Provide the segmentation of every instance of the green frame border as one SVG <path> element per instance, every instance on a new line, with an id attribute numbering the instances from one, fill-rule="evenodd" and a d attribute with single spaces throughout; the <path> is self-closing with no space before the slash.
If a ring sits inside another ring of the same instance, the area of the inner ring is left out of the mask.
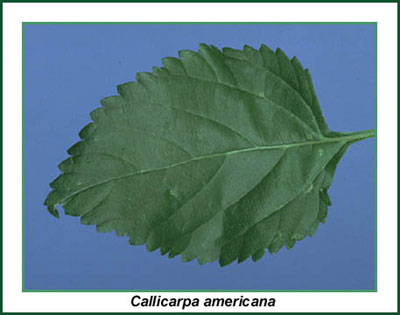
<path id="1" fill-rule="evenodd" d="M 356 292 L 377 292 L 377 200 L 377 162 L 378 158 L 377 145 L 377 138 L 378 134 L 377 123 L 377 33 L 378 22 L 364 22 L 22 22 L 21 28 L 22 34 L 22 292 L 114 292 L 127 292 L 136 293 L 145 292 L 149 293 L 168 292 L 240 292 L 245 293 L 250 292 L 268 292 L 272 293 L 289 292 Z M 375 211 L 374 213 L 375 219 L 375 279 L 374 283 L 375 289 L 368 290 L 95 290 L 30 290 L 24 288 L 25 280 L 25 213 L 25 167 L 24 163 L 25 159 L 25 154 L 24 150 L 25 144 L 25 63 L 25 25 L 49 25 L 62 24 L 78 24 L 82 25 L 95 24 L 165 24 L 221 24 L 292 24 L 312 25 L 315 24 L 336 25 L 340 24 L 345 25 L 359 24 L 366 25 L 370 24 L 375 25 L 375 108 L 375 206 Z M 192 1 L 195 2 L 209 2 L 207 1 Z M 239 0 L 231 2 L 244 2 Z M 253 1 L 256 2 L 265 2 L 263 1 Z"/>

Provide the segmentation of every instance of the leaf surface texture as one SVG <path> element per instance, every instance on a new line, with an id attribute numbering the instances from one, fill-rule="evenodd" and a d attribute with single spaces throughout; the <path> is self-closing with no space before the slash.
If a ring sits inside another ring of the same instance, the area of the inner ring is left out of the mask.
<path id="1" fill-rule="evenodd" d="M 179 58 L 164 57 L 162 68 L 153 67 L 153 73 L 138 73 L 136 82 L 129 82 L 118 86 L 119 95 L 106 98 L 101 101 L 102 106 L 91 113 L 92 122 L 80 131 L 81 140 L 68 150 L 70 157 L 59 165 L 62 174 L 50 184 L 52 190 L 44 203 L 50 212 L 58 217 L 56 205 L 61 203 L 67 215 L 80 216 L 83 224 L 96 225 L 99 232 L 115 231 L 119 235 L 127 235 L 132 245 L 146 244 L 148 250 L 160 249 L 162 254 L 180 255 L 184 261 L 198 260 L 201 264 L 219 259 L 220 265 L 227 265 L 235 260 L 244 261 L 251 257 L 255 261 L 261 258 L 267 249 L 273 254 L 284 246 L 291 249 L 296 241 L 314 233 L 320 223 L 325 221 L 330 200 L 327 191 L 331 184 L 337 164 L 351 143 L 373 136 L 374 132 L 342 133 L 330 131 L 322 115 L 309 71 L 304 69 L 296 57 L 289 59 L 279 48 L 274 52 L 263 44 L 259 50 L 246 46 L 241 50 L 226 48 L 220 50 L 215 47 L 201 44 L 198 52 L 184 50 L 179 52 Z"/>

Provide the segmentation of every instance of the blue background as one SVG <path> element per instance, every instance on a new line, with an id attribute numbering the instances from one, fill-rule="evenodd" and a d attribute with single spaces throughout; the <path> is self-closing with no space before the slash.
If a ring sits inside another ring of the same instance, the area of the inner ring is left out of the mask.
<path id="1" fill-rule="evenodd" d="M 116 84 L 134 80 L 136 72 L 151 71 L 152 66 L 161 66 L 161 58 L 168 56 L 177 56 L 177 50 L 184 49 L 197 50 L 199 42 L 241 49 L 245 43 L 259 49 L 261 42 L 274 49 L 279 47 L 290 57 L 297 56 L 304 66 L 310 69 L 323 112 L 331 129 L 337 131 L 354 131 L 374 128 L 375 122 L 375 42 L 375 25 L 315 25 L 204 25 L 92 25 L 65 25 L 25 25 L 25 279 L 25 289 L 70 290 L 100 289 L 105 290 L 289 290 L 354 290 L 375 289 L 375 239 L 374 138 L 352 145 L 339 165 L 334 181 L 329 191 L 333 203 L 325 224 L 321 224 L 314 237 L 299 242 L 290 250 L 284 248 L 275 255 L 266 254 L 257 264 L 250 261 L 221 268 L 217 262 L 201 266 L 196 262 L 182 263 L 179 257 L 168 259 L 157 251 L 150 253 L 142 246 L 129 246 L 127 237 L 118 237 L 113 233 L 101 234 L 96 232 L 94 226 L 80 225 L 79 218 L 62 215 L 60 219 L 53 218 L 42 204 L 50 189 L 48 184 L 59 175 L 58 164 L 67 157 L 66 149 L 79 140 L 78 131 L 90 121 L 89 112 L 100 106 L 99 99 L 116 94 Z"/>

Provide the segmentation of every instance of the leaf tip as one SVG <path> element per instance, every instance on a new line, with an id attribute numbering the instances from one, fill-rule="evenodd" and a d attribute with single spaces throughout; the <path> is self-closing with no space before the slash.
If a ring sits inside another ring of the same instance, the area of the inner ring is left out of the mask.
<path id="1" fill-rule="evenodd" d="M 50 214 L 52 214 L 54 217 L 59 218 L 59 213 L 55 206 L 53 205 L 49 205 L 47 208 Z"/>

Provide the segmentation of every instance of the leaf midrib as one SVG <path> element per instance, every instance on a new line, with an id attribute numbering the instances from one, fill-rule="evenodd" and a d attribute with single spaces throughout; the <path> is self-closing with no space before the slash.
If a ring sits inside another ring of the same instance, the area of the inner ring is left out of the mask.
<path id="1" fill-rule="evenodd" d="M 221 157 L 229 155 L 257 151 L 282 149 L 284 150 L 296 147 L 329 143 L 340 142 L 347 143 L 345 142 L 356 141 L 372 137 L 374 136 L 375 132 L 374 130 L 364 130 L 366 131 L 345 134 L 341 136 L 333 137 L 323 137 L 317 140 L 309 140 L 284 144 L 261 146 L 256 146 L 249 148 L 235 150 L 212 154 L 195 157 L 191 159 L 175 163 L 158 168 L 148 169 L 136 172 L 129 173 L 124 175 L 110 178 L 96 183 L 76 191 L 67 196 L 61 200 L 60 200 L 58 204 L 63 204 L 72 197 L 80 193 L 103 184 L 137 175 L 148 173 L 184 165 L 196 161 Z"/>

